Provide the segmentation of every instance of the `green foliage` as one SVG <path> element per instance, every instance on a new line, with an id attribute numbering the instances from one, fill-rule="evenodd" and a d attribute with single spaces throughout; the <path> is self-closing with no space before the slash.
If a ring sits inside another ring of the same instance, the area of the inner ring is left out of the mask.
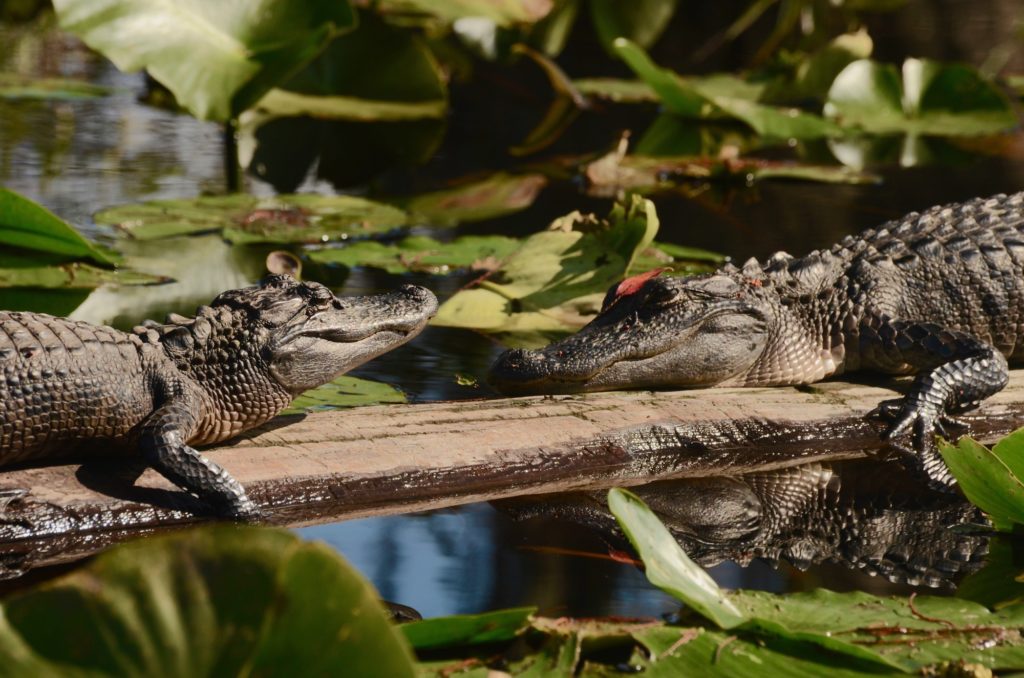
<path id="1" fill-rule="evenodd" d="M 846 126 L 852 126 L 874 133 L 908 132 L 937 135 L 971 135 L 990 134 L 1006 130 L 1016 125 L 1018 121 L 1010 103 L 1000 91 L 971 68 L 961 65 L 943 65 L 930 60 L 907 59 L 902 66 L 902 79 L 895 66 L 862 59 L 848 64 L 836 77 L 829 91 L 824 114 Z"/>
<path id="2" fill-rule="evenodd" d="M 662 34 L 678 8 L 679 0 L 631 0 L 627 3 L 616 0 L 590 0 L 589 4 L 591 17 L 598 36 L 603 46 L 611 53 L 614 48 L 614 43 L 617 38 L 625 38 L 644 48 L 652 46 Z"/>
<path id="3" fill-rule="evenodd" d="M 111 266 L 118 262 L 116 256 L 88 241 L 71 226 L 40 205 L 12 191 L 0 187 L 0 243 L 13 247 L 49 254 L 59 255 L 62 261 L 87 260 L 105 266 Z"/>
<path id="4" fill-rule="evenodd" d="M 220 232 L 227 241 L 238 243 L 267 242 L 284 243 L 321 242 L 326 240 L 368 236 L 387 232 L 406 224 L 406 214 L 400 209 L 365 199 L 351 196 L 326 196 L 311 194 L 281 195 L 268 199 L 261 199 L 250 195 L 239 194 L 227 196 L 205 196 L 193 199 L 165 200 L 116 207 L 99 212 L 94 217 L 97 223 L 113 225 L 137 239 L 148 240 L 208 232 Z"/>
<path id="5" fill-rule="evenodd" d="M 403 392 L 388 384 L 347 376 L 342 376 L 328 383 L 308 391 L 297 397 L 281 414 L 300 414 L 312 411 L 326 410 L 367 405 L 406 402 L 406 398 Z"/>
<path id="6" fill-rule="evenodd" d="M 990 449 L 968 437 L 962 438 L 955 444 L 940 440 L 939 448 L 943 458 L 967 498 L 986 513 L 996 528 L 1005 531 L 1019 530 L 1024 524 L 1024 429 L 1020 429 L 1001 440 Z"/>
<path id="7" fill-rule="evenodd" d="M 467 646 L 512 640 L 524 631 L 536 609 L 531 607 L 501 610 L 474 615 L 460 615 L 424 620 L 403 625 L 401 631 L 414 650 L 425 650 L 443 647 Z"/>
<path id="8" fill-rule="evenodd" d="M 652 243 L 658 228 L 658 221 L 653 204 L 634 195 L 627 204 L 615 206 L 607 221 L 574 213 L 555 221 L 547 230 L 529 237 L 504 259 L 496 274 L 480 281 L 475 287 L 458 292 L 442 305 L 432 323 L 444 326 L 473 328 L 487 332 L 527 334 L 549 331 L 566 331 L 584 324 L 588 316 L 596 313 L 605 292 L 612 283 L 625 277 L 640 254 Z"/>
<path id="9" fill-rule="evenodd" d="M 111 88 L 81 80 L 58 78 L 30 78 L 11 73 L 0 73 L 0 99 L 80 100 L 104 97 L 112 93 Z"/>
<path id="10" fill-rule="evenodd" d="M 144 68 L 174 94 L 179 104 L 199 118 L 224 121 L 234 118 L 257 101 L 271 88 L 312 60 L 339 30 L 354 26 L 355 16 L 347 0 L 255 0 L 239 3 L 169 3 L 158 0 L 57 0 L 53 3 L 62 27 L 80 37 L 88 45 L 106 56 L 125 72 Z"/>
<path id="11" fill-rule="evenodd" d="M 546 177 L 538 173 L 514 174 L 498 172 L 481 179 L 461 184 L 454 187 L 416 196 L 406 203 L 406 207 L 417 221 L 436 226 L 452 226 L 458 224 L 492 219 L 514 213 L 530 206 L 548 182 Z"/>
<path id="12" fill-rule="evenodd" d="M 0 610 L 0 674 L 12 676 L 43 675 L 148 676 L 243 675 L 278 676 L 311 675 L 414 675 L 408 646 L 391 625 L 371 586 L 326 545 L 302 542 L 290 532 L 264 528 L 217 526 L 166 536 L 159 536 L 115 547 L 75 573 L 6 599 Z"/>

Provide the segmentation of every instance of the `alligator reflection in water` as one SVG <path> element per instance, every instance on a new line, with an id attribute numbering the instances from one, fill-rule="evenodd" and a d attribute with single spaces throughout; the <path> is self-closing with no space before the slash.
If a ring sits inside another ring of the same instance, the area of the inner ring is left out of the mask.
<path id="1" fill-rule="evenodd" d="M 958 495 L 927 489 L 897 463 L 870 458 L 830 463 L 814 463 L 785 469 L 752 473 L 731 477 L 709 477 L 663 481 L 632 488 L 661 519 L 691 557 L 705 567 L 729 560 L 747 566 L 755 557 L 774 562 L 785 560 L 801 570 L 823 562 L 839 563 L 894 582 L 937 587 L 954 584 L 959 577 L 979 569 L 988 551 L 988 537 L 978 531 L 954 531 L 953 526 L 986 524 L 982 513 Z M 617 544 L 625 540 L 607 508 L 603 493 L 577 493 L 494 502 L 497 507 L 518 519 L 555 518 L 580 523 L 610 535 Z"/>

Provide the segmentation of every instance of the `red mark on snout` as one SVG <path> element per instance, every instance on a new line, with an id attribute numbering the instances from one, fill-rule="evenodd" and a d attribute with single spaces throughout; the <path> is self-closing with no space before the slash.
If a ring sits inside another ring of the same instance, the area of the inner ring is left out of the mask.
<path id="1" fill-rule="evenodd" d="M 644 285 L 648 281 L 658 276 L 662 273 L 670 269 L 667 267 L 662 267 L 653 269 L 647 272 L 627 278 L 620 282 L 615 291 L 614 300 L 637 293 Z"/>

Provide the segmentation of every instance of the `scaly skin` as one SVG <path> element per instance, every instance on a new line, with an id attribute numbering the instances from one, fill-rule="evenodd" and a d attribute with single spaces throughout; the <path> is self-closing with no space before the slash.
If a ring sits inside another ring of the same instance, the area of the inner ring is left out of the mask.
<path id="1" fill-rule="evenodd" d="M 130 333 L 42 314 L 0 311 L 0 465 L 39 460 L 80 451 L 138 451 L 151 466 L 182 488 L 201 497 L 226 516 L 252 518 L 258 510 L 237 481 L 190 446 L 220 442 L 270 420 L 298 395 L 408 341 L 423 328 L 438 306 L 434 295 L 420 287 L 406 286 L 398 292 L 370 297 L 339 298 L 318 283 L 300 283 L 287 276 L 271 276 L 262 285 L 223 293 L 191 319 L 172 315 L 164 325 L 149 322 Z"/>
<path id="2" fill-rule="evenodd" d="M 939 484 L 952 482 L 929 438 L 951 420 L 950 414 L 969 409 L 1003 388 L 1008 381 L 1008 362 L 1021 362 L 1024 350 L 1024 192 L 934 208 L 896 220 L 799 259 L 777 252 L 764 265 L 752 259 L 740 269 L 729 265 L 710 275 L 685 278 L 633 278 L 610 289 L 600 315 L 575 335 L 537 351 L 509 350 L 496 361 L 489 380 L 500 390 L 510 394 L 570 392 L 655 387 L 762 386 L 804 384 L 856 370 L 918 375 L 905 398 L 881 404 L 878 411 L 892 420 L 888 438 L 911 432 L 924 469 Z"/>

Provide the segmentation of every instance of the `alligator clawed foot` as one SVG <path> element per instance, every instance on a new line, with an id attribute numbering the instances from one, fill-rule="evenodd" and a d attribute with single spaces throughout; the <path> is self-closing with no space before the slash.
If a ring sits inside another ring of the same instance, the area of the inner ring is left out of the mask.
<path id="1" fill-rule="evenodd" d="M 882 402 L 866 416 L 890 422 L 890 426 L 881 436 L 898 455 L 908 470 L 923 473 L 926 484 L 933 489 L 950 493 L 956 485 L 956 480 L 949 471 L 939 452 L 935 434 L 954 440 L 959 436 L 950 434 L 950 429 L 960 429 L 961 434 L 968 430 L 967 424 L 941 411 L 934 405 L 906 399 L 890 399 Z M 909 432 L 912 446 L 904 445 L 900 440 Z"/>
<path id="2" fill-rule="evenodd" d="M 229 503 L 218 508 L 217 513 L 219 517 L 234 522 L 256 524 L 266 521 L 266 516 L 259 506 L 244 494 Z"/>

